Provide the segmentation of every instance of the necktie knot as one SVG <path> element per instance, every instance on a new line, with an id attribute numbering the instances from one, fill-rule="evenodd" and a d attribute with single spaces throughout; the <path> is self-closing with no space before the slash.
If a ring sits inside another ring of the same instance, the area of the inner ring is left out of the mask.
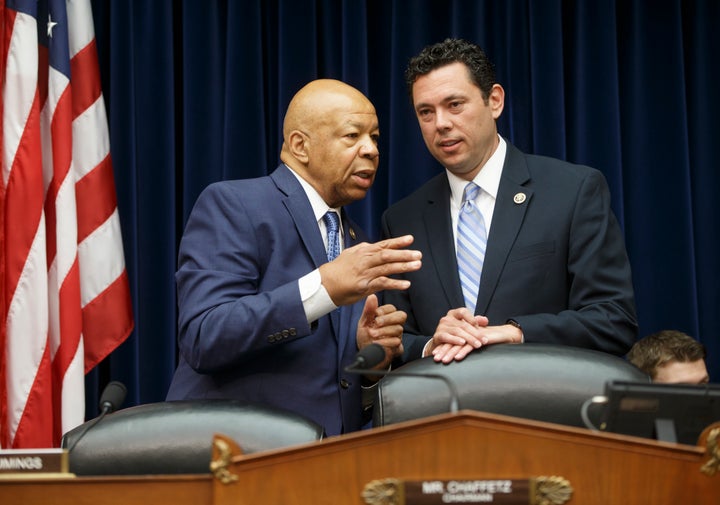
<path id="1" fill-rule="evenodd" d="M 473 203 L 477 197 L 479 193 L 481 188 L 473 182 L 471 182 L 466 185 L 464 189 L 462 202 L 463 206 L 468 202 Z"/>
<path id="2" fill-rule="evenodd" d="M 324 222 L 327 228 L 329 233 L 333 232 L 337 233 L 339 229 L 339 218 L 338 214 L 334 211 L 328 211 L 323 217 Z"/>
<path id="3" fill-rule="evenodd" d="M 323 220 L 327 229 L 327 240 L 328 238 L 327 253 L 328 261 L 334 260 L 340 253 L 340 243 L 339 239 L 340 221 L 338 214 L 334 211 L 328 211 L 323 215 Z"/>

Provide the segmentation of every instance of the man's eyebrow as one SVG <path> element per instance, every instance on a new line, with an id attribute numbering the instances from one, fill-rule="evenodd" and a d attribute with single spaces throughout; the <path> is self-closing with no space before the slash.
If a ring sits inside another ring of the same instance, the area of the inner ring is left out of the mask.
<path id="1" fill-rule="evenodd" d="M 355 120 L 350 119 L 344 123 L 343 122 L 343 127 L 353 127 L 361 130 L 366 128 L 366 124 Z M 380 129 L 379 128 L 379 122 L 375 122 L 370 125 L 370 129 L 371 131 Z"/>
<path id="2" fill-rule="evenodd" d="M 446 103 L 458 100 L 463 100 L 467 97 L 462 94 L 452 94 L 443 98 L 439 103 Z M 425 107 L 432 107 L 430 103 L 421 102 L 415 105 L 415 109 L 419 109 Z"/>

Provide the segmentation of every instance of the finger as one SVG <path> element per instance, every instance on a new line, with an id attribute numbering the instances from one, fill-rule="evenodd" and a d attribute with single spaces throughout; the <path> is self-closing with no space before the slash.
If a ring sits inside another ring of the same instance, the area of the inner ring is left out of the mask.
<path id="1" fill-rule="evenodd" d="M 403 326 L 398 324 L 399 325 L 393 325 L 378 327 L 369 328 L 369 333 L 371 338 L 375 341 L 386 338 L 401 338 L 403 333 Z"/>
<path id="2" fill-rule="evenodd" d="M 391 304 L 386 304 L 377 308 L 376 312 L 376 316 L 379 317 L 384 316 L 382 315 L 393 313 L 391 312 L 396 312 L 397 310 L 395 306 Z"/>
<path id="3" fill-rule="evenodd" d="M 477 332 L 479 329 L 471 325 L 465 321 L 442 320 L 433 338 L 438 343 L 447 343 L 453 345 L 463 345 L 468 343 L 474 347 L 480 347 L 482 344 L 480 336 Z"/>
<path id="4" fill-rule="evenodd" d="M 363 311 L 363 314 L 368 313 L 372 314 L 373 319 L 376 314 L 379 307 L 379 303 L 378 298 L 376 294 L 370 294 L 366 299 Z"/>
<path id="5" fill-rule="evenodd" d="M 397 337 L 384 337 L 373 341 L 373 342 L 389 349 L 391 349 L 402 345 L 402 340 L 399 336 Z"/>
<path id="6" fill-rule="evenodd" d="M 371 294 L 366 298 L 359 324 L 360 325 L 366 326 L 375 320 L 375 314 L 378 308 L 378 300 L 377 295 Z"/>
<path id="7" fill-rule="evenodd" d="M 395 279 L 382 276 L 370 280 L 367 285 L 368 291 L 372 292 L 376 292 L 388 290 L 405 290 L 409 288 L 411 284 L 409 280 Z"/>
<path id="8" fill-rule="evenodd" d="M 462 307 L 458 311 L 456 315 L 459 319 L 469 324 L 474 327 L 479 325 L 478 321 L 476 317 L 468 308 Z M 484 316 L 479 316 L 482 317 Z"/>
<path id="9" fill-rule="evenodd" d="M 465 342 L 473 348 L 479 348 L 483 345 L 487 343 L 485 339 L 475 334 L 476 327 L 472 327 L 470 328 L 462 328 L 463 332 L 462 335 L 465 340 Z"/>
<path id="10" fill-rule="evenodd" d="M 379 280 L 384 283 L 388 277 L 393 275 L 411 272 L 419 270 L 422 266 L 422 261 L 418 258 L 404 258 L 396 260 L 384 261 L 380 258 L 377 258 L 373 265 L 367 265 L 363 268 L 365 277 L 372 280 Z"/>
<path id="11" fill-rule="evenodd" d="M 413 243 L 414 239 L 413 235 L 403 235 L 405 236 L 396 237 L 388 239 L 383 240 L 375 243 L 375 245 L 384 249 L 397 249 L 406 247 Z"/>
<path id="12" fill-rule="evenodd" d="M 463 338 L 465 342 L 471 345 L 475 348 L 479 348 L 485 343 L 480 332 L 482 331 L 483 327 L 477 325 L 474 318 L 471 318 L 472 323 L 466 319 L 462 319 L 461 321 L 457 321 L 457 324 L 453 327 L 455 328 L 453 332 L 456 336 Z"/>
<path id="13" fill-rule="evenodd" d="M 442 362 L 446 364 L 452 362 L 459 349 L 461 349 L 461 346 L 453 346 L 448 349 L 444 354 L 441 360 Z"/>
<path id="14" fill-rule="evenodd" d="M 378 311 L 376 311 L 376 315 L 375 320 L 377 326 L 399 325 L 403 325 L 407 319 L 407 313 L 403 311 L 396 310 L 382 315 L 377 315 Z"/>
<path id="15" fill-rule="evenodd" d="M 455 346 L 448 350 L 442 358 L 442 362 L 446 364 L 451 362 L 454 360 L 459 361 L 463 359 L 473 348 L 467 344 L 462 346 Z"/>
<path id="16" fill-rule="evenodd" d="M 448 345 L 452 346 L 457 345 L 463 345 L 468 342 L 465 338 L 456 334 L 456 331 L 443 331 L 439 327 L 437 333 L 433 336 L 433 340 L 436 346 L 439 347 L 444 345 Z"/>
<path id="17" fill-rule="evenodd" d="M 441 344 L 433 349 L 432 353 L 433 359 L 437 362 L 441 362 L 446 354 L 453 346 L 449 344 Z"/>
<path id="18" fill-rule="evenodd" d="M 454 357 L 455 362 L 456 361 L 460 361 L 466 357 L 474 348 L 473 347 L 469 345 L 465 345 L 458 350 Z"/>

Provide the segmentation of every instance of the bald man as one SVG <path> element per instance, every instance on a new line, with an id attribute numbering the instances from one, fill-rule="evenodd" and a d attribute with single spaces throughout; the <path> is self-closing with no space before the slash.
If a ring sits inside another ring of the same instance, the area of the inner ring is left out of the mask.
<path id="1" fill-rule="evenodd" d="M 285 116 L 280 165 L 271 175 L 255 179 L 217 182 L 207 187 L 199 197 L 190 216 L 180 246 L 176 277 L 179 309 L 179 364 L 167 396 L 168 400 L 216 398 L 240 399 L 291 410 L 322 425 L 329 436 L 360 429 L 368 415 L 367 402 L 363 406 L 361 378 L 343 372 L 361 348 L 375 342 L 385 347 L 386 359 L 377 368 L 385 367 L 403 352 L 401 337 L 406 314 L 390 305 L 380 305 L 375 292 L 407 289 L 410 283 L 389 277 L 421 268 L 421 253 L 407 248 L 414 238 L 405 236 L 371 244 L 364 241 L 365 235 L 348 217 L 343 207 L 366 196 L 378 169 L 378 121 L 374 106 L 361 92 L 342 82 L 322 78 L 306 85 L 292 99 Z"/>

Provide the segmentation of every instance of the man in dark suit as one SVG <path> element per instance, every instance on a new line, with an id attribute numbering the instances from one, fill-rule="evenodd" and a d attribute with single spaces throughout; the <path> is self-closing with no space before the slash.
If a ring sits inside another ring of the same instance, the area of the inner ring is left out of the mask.
<path id="1" fill-rule="evenodd" d="M 212 398 L 241 399 L 294 411 L 321 424 L 329 436 L 362 428 L 361 378 L 343 372 L 361 348 L 374 342 L 384 346 L 387 359 L 377 367 L 386 367 L 402 350 L 401 337 L 405 314 L 388 305 L 379 306 L 376 291 L 408 288 L 408 282 L 389 277 L 420 268 L 420 253 L 406 249 L 413 237 L 405 236 L 371 244 L 363 241 L 364 236 L 342 207 L 365 196 L 373 182 L 378 165 L 378 120 L 373 105 L 361 92 L 339 81 L 324 79 L 310 82 L 295 95 L 288 108 L 283 127 L 282 164 L 269 176 L 248 180 L 215 182 L 203 191 L 191 213 L 180 245 L 177 281 L 179 312 L 179 364 L 167 396 L 168 400 Z"/>
<path id="2" fill-rule="evenodd" d="M 609 189 L 603 175 L 595 169 L 545 157 L 526 155 L 497 134 L 496 122 L 504 107 L 504 89 L 496 82 L 493 66 L 480 47 L 462 40 L 450 39 L 426 48 L 410 61 L 405 77 L 423 138 L 430 153 L 447 169 L 406 198 L 390 207 L 383 216 L 383 235 L 390 238 L 412 233 L 415 247 L 423 253 L 423 269 L 401 276 L 412 283 L 407 291 L 389 293 L 385 300 L 408 313 L 404 336 L 405 360 L 432 355 L 436 361 L 447 362 L 463 359 L 471 351 L 487 344 L 533 342 L 558 343 L 600 350 L 619 355 L 625 354 L 636 338 L 637 328 L 631 272 L 621 231 L 610 207 Z"/>

